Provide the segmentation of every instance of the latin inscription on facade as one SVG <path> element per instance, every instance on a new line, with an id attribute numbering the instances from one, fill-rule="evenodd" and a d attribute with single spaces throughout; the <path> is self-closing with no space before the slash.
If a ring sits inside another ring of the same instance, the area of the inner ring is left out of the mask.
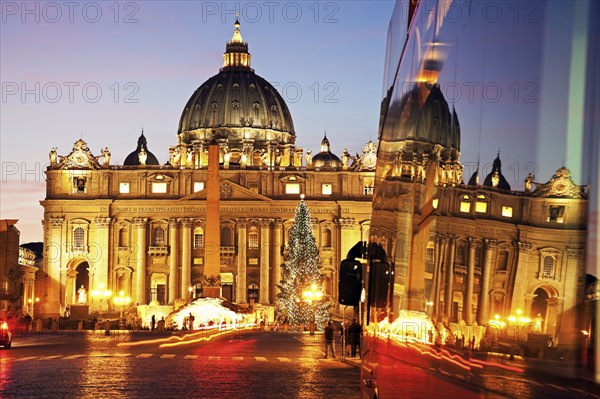
<path id="1" fill-rule="evenodd" d="M 140 207 L 130 206 L 126 207 L 112 207 L 112 211 L 115 213 L 142 213 L 146 214 L 161 213 L 175 213 L 179 212 L 184 213 L 202 213 L 206 212 L 205 207 L 191 206 L 157 207 L 138 206 Z M 221 208 L 221 212 L 227 213 L 250 212 L 268 212 L 286 213 L 295 214 L 295 208 L 289 207 L 282 208 L 260 207 L 238 207 L 234 208 L 228 207 Z M 337 209 L 327 209 L 311 208 L 311 214 L 337 214 Z M 351 210 L 342 208 L 341 213 L 349 213 Z"/>

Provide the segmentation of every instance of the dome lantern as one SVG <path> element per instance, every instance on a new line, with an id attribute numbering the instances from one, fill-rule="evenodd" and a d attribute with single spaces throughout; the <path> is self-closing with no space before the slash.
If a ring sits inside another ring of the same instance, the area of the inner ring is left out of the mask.
<path id="1" fill-rule="evenodd" d="M 251 70 L 250 63 L 251 56 L 248 50 L 248 42 L 243 41 L 239 27 L 241 26 L 237 17 L 234 25 L 235 29 L 232 39 L 226 43 L 226 51 L 223 56 L 224 58 L 224 67 L 220 70 L 226 70 L 232 68 L 246 69 Z"/>

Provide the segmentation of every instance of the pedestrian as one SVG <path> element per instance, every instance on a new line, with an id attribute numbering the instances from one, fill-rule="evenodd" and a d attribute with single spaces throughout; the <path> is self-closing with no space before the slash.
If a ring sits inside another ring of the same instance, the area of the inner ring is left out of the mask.
<path id="1" fill-rule="evenodd" d="M 348 323 L 344 322 L 342 324 L 342 329 L 340 335 L 340 336 L 342 343 L 342 355 L 345 356 L 349 353 L 350 353 L 350 335 Z"/>
<path id="2" fill-rule="evenodd" d="M 362 326 L 358 322 L 355 317 L 352 323 L 349 328 L 349 333 L 351 348 L 351 356 L 356 358 L 357 352 L 357 347 L 360 358 L 360 342 L 362 334 Z"/>
<path id="3" fill-rule="evenodd" d="M 151 317 L 151 331 L 155 331 L 156 323 L 156 319 L 154 313 Z"/>
<path id="4" fill-rule="evenodd" d="M 334 345 L 334 329 L 331 321 L 328 321 L 327 325 L 324 330 L 325 340 L 326 348 L 324 357 L 327 358 L 328 356 L 328 351 L 330 350 L 333 358 L 336 358 L 335 354 Z"/>
<path id="5" fill-rule="evenodd" d="M 189 314 L 189 329 L 191 332 L 194 328 L 194 322 L 195 318 L 191 312 Z"/>

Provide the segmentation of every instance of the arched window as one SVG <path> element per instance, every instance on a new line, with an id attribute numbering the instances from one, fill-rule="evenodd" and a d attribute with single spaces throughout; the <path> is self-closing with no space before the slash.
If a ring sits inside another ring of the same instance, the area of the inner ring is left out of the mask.
<path id="1" fill-rule="evenodd" d="M 81 227 L 76 227 L 73 232 L 73 245 L 74 249 L 76 249 L 80 250 L 84 249 L 85 241 L 85 232 L 83 228 Z"/>
<path id="2" fill-rule="evenodd" d="M 497 263 L 497 270 L 500 271 L 505 271 L 507 270 L 508 260 L 508 252 L 504 250 L 499 252 Z"/>
<path id="3" fill-rule="evenodd" d="M 165 244 L 165 232 L 164 228 L 160 227 L 156 227 L 153 232 L 153 242 L 154 246 L 164 246 Z"/>
<path id="4" fill-rule="evenodd" d="M 256 228 L 255 229 L 254 227 L 250 229 L 248 236 L 248 247 L 251 248 L 258 248 L 259 246 L 259 234 Z"/>
<path id="5" fill-rule="evenodd" d="M 545 256 L 543 262 L 543 270 L 542 277 L 545 278 L 554 278 L 555 260 L 552 256 Z"/>
<path id="6" fill-rule="evenodd" d="M 434 243 L 431 241 L 429 241 L 426 248 L 426 263 L 429 264 L 433 264 L 434 262 Z"/>
<path id="7" fill-rule="evenodd" d="M 456 260 L 457 264 L 461 265 L 465 265 L 465 245 L 461 243 L 461 244 L 458 245 L 456 255 Z"/>
<path id="8" fill-rule="evenodd" d="M 119 247 L 128 247 L 129 245 L 129 232 L 127 228 L 124 227 L 119 230 Z"/>
<path id="9" fill-rule="evenodd" d="M 332 247 L 332 234 L 330 229 L 324 229 L 323 234 L 323 247 Z"/>
<path id="10" fill-rule="evenodd" d="M 482 250 L 480 247 L 476 247 L 475 252 L 475 266 L 477 267 L 481 267 L 481 261 L 482 255 L 481 257 Z"/>
<path id="11" fill-rule="evenodd" d="M 200 227 L 196 227 L 194 230 L 194 248 L 199 248 L 203 247 L 204 243 L 203 236 L 203 229 Z"/>
<path id="12" fill-rule="evenodd" d="M 256 284 L 249 284 L 248 287 L 247 293 L 249 302 L 254 301 L 258 301 L 259 295 L 259 286 Z"/>
<path id="13" fill-rule="evenodd" d="M 232 229 L 229 227 L 224 227 L 221 229 L 220 236 L 220 242 L 221 246 L 233 246 L 233 238 Z"/>

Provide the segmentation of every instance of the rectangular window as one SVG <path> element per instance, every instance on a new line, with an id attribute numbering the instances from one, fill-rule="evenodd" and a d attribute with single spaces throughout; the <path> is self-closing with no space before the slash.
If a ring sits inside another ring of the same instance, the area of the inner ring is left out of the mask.
<path id="1" fill-rule="evenodd" d="M 259 246 L 259 237 L 258 233 L 254 232 L 250 232 L 248 236 L 248 246 L 251 248 L 258 248 Z"/>
<path id="2" fill-rule="evenodd" d="M 374 179 L 365 179 L 364 184 L 364 194 L 367 195 L 373 195 L 374 187 Z"/>
<path id="3" fill-rule="evenodd" d="M 130 193 L 130 183 L 126 182 L 121 182 L 119 186 L 119 193 L 125 194 L 126 193 Z"/>
<path id="4" fill-rule="evenodd" d="M 152 193 L 167 193 L 167 183 L 165 182 L 153 182 L 151 188 Z"/>
<path id="5" fill-rule="evenodd" d="M 513 210 L 512 207 L 506 206 L 502 206 L 502 216 L 507 217 L 512 217 Z"/>
<path id="6" fill-rule="evenodd" d="M 487 203 L 485 202 L 480 202 L 478 201 L 476 202 L 475 211 L 479 213 L 483 213 L 487 212 Z"/>
<path id="7" fill-rule="evenodd" d="M 550 206 L 549 209 L 548 214 L 547 221 L 553 223 L 563 223 L 564 221 L 565 206 Z"/>
<path id="8" fill-rule="evenodd" d="M 300 184 L 298 183 L 287 183 L 285 186 L 285 193 L 288 194 L 300 194 Z"/>
<path id="9" fill-rule="evenodd" d="M 194 194 L 196 192 L 202 191 L 204 188 L 205 187 L 204 182 L 194 182 L 193 190 Z"/>
<path id="10" fill-rule="evenodd" d="M 84 177 L 77 177 L 73 178 L 73 192 L 76 193 L 85 193 L 86 191 L 86 178 Z"/>
<path id="11" fill-rule="evenodd" d="M 203 234 L 201 233 L 195 233 L 194 236 L 194 248 L 199 248 L 203 247 Z"/>
<path id="12" fill-rule="evenodd" d="M 471 212 L 470 211 L 470 202 L 466 202 L 462 201 L 460 203 L 460 212 L 467 213 Z"/>
<path id="13" fill-rule="evenodd" d="M 322 184 L 322 194 L 325 195 L 331 195 L 332 193 L 332 184 Z"/>

